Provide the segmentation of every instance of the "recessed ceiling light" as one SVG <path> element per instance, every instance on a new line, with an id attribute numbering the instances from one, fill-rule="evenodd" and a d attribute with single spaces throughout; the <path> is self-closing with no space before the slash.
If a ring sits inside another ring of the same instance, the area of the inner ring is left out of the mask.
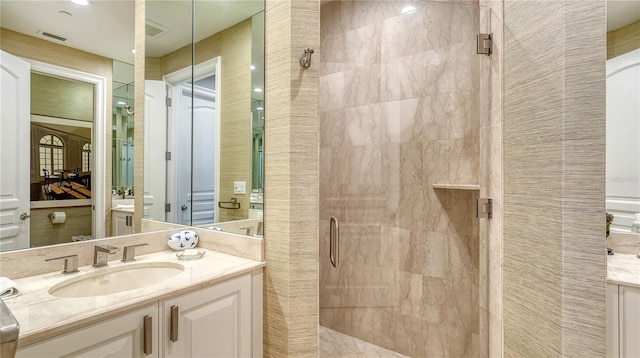
<path id="1" fill-rule="evenodd" d="M 89 1 L 87 0 L 69 0 L 72 2 L 79 5 L 84 6 L 89 5 Z"/>
<path id="2" fill-rule="evenodd" d="M 254 91 L 257 92 L 262 92 L 264 91 L 260 88 L 255 88 Z"/>
<path id="3" fill-rule="evenodd" d="M 131 51 L 134 55 L 136 52 L 135 48 L 132 48 Z"/>
<path id="4" fill-rule="evenodd" d="M 404 15 L 414 13 L 416 10 L 416 8 L 412 6 L 406 6 L 401 10 L 401 14 Z"/>
<path id="5" fill-rule="evenodd" d="M 117 104 L 122 105 L 126 105 L 126 102 L 120 101 L 118 101 Z"/>
<path id="6" fill-rule="evenodd" d="M 262 107 L 257 107 L 256 110 L 260 111 L 265 109 Z"/>
<path id="7" fill-rule="evenodd" d="M 252 65 L 250 66 L 251 70 L 255 70 L 256 69 L 255 65 Z"/>

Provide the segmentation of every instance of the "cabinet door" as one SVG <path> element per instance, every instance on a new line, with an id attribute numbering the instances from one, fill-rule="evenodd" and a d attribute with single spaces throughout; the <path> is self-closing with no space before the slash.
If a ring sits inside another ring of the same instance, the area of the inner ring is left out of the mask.
<path id="1" fill-rule="evenodd" d="M 146 358 L 159 357 L 158 350 L 158 306 L 154 305 L 143 309 L 74 331 L 53 338 L 18 350 L 16 354 L 17 358 L 28 357 L 93 357 L 127 357 Z M 147 326 L 147 334 L 150 330 L 151 341 L 145 352 L 145 317 L 151 317 L 151 327 Z"/>
<path id="2" fill-rule="evenodd" d="M 251 275 L 247 274 L 173 299 L 167 300 L 162 303 L 163 314 L 166 319 L 161 329 L 161 333 L 164 344 L 165 357 L 177 357 L 181 358 L 194 357 L 252 357 L 252 334 Z M 176 324 L 177 319 L 177 328 L 172 339 L 171 326 Z M 175 309 L 172 319 L 172 307 L 177 307 L 177 315 Z"/>
<path id="3" fill-rule="evenodd" d="M 124 235 L 133 234 L 133 226 L 131 225 L 132 221 L 132 214 L 128 214 L 123 212 L 116 211 L 112 211 L 112 236 L 120 236 Z"/>
<path id="4" fill-rule="evenodd" d="M 618 284 L 607 283 L 606 300 L 606 351 L 607 357 L 614 358 L 619 358 L 619 336 L 618 332 L 619 322 L 618 318 L 619 312 L 618 305 L 619 301 L 618 294 Z"/>
<path id="5" fill-rule="evenodd" d="M 620 346 L 620 357 L 640 357 L 640 288 L 619 285 L 619 324 Z"/>

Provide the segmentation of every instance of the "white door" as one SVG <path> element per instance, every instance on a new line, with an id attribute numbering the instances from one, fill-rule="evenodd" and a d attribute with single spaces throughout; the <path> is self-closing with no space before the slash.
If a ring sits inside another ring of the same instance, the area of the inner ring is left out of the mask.
<path id="1" fill-rule="evenodd" d="M 197 225 L 215 222 L 215 188 L 217 148 L 215 103 L 213 91 L 200 88 L 194 90 L 192 103 L 192 90 L 190 85 L 183 85 L 172 89 L 172 118 L 169 125 L 170 136 L 168 146 L 171 152 L 171 160 L 168 165 L 168 184 L 171 189 L 166 193 L 172 205 L 168 221 L 188 225 Z"/>
<path id="2" fill-rule="evenodd" d="M 634 214 L 640 212 L 640 149 L 640 91 L 640 49 L 607 60 L 606 101 L 606 205 L 607 211 L 615 216 L 612 229 L 628 232 L 634 219 Z"/>
<path id="3" fill-rule="evenodd" d="M 147 80 L 145 83 L 145 124 L 144 128 L 145 132 L 144 151 L 144 217 L 153 220 L 165 221 L 166 185 L 166 131 L 167 123 L 166 119 L 167 113 L 166 100 L 167 94 L 165 81 L 157 81 Z"/>
<path id="4" fill-rule="evenodd" d="M 30 213 L 30 120 L 30 63 L 0 50 L 0 80 L 1 84 L 0 95 L 0 132 L 2 136 L 0 143 L 0 155 L 2 170 L 0 178 L 0 251 L 28 248 L 30 244 L 30 221 L 28 217 Z"/>
<path id="5" fill-rule="evenodd" d="M 194 93 L 193 104 L 193 124 L 194 128 L 192 141 L 193 145 L 193 163 L 192 176 L 193 180 L 191 198 L 192 214 L 192 221 L 191 225 L 198 225 L 211 224 L 215 222 L 215 177 L 216 165 L 215 161 L 216 155 L 216 112 L 214 94 L 209 91 L 199 90 Z"/>

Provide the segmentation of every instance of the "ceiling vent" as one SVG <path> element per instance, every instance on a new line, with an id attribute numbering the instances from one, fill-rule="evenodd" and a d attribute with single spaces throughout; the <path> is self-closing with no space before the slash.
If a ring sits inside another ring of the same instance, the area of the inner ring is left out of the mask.
<path id="1" fill-rule="evenodd" d="M 146 20 L 145 25 L 145 33 L 147 37 L 154 38 L 154 39 L 159 37 L 170 30 L 170 29 L 166 27 L 154 22 L 150 20 Z"/>
<path id="2" fill-rule="evenodd" d="M 40 31 L 41 36 L 45 36 L 62 42 L 67 41 L 67 38 L 44 31 Z"/>

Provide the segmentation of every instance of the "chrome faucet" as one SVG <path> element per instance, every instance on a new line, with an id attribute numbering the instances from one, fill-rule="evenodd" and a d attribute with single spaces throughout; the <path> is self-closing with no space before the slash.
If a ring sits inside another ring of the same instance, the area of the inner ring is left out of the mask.
<path id="1" fill-rule="evenodd" d="M 45 261 L 60 260 L 64 260 L 64 268 L 62 272 L 64 274 L 68 274 L 78 272 L 78 255 L 66 255 L 68 256 L 57 257 L 53 258 L 45 259 Z"/>
<path id="2" fill-rule="evenodd" d="M 243 230 L 245 230 L 245 235 L 250 236 L 252 236 L 252 231 L 253 227 L 249 226 L 250 227 L 242 227 L 238 229 Z"/>
<path id="3" fill-rule="evenodd" d="M 122 262 L 126 262 L 135 261 L 135 248 L 147 245 L 147 243 L 143 243 L 141 244 L 132 245 L 128 246 L 125 246 L 123 252 Z"/>
<path id="4" fill-rule="evenodd" d="M 108 266 L 108 258 L 110 254 L 115 254 L 120 248 L 110 245 L 104 244 L 102 245 L 96 245 L 94 248 L 94 258 L 92 266 L 96 268 L 101 267 Z"/>

